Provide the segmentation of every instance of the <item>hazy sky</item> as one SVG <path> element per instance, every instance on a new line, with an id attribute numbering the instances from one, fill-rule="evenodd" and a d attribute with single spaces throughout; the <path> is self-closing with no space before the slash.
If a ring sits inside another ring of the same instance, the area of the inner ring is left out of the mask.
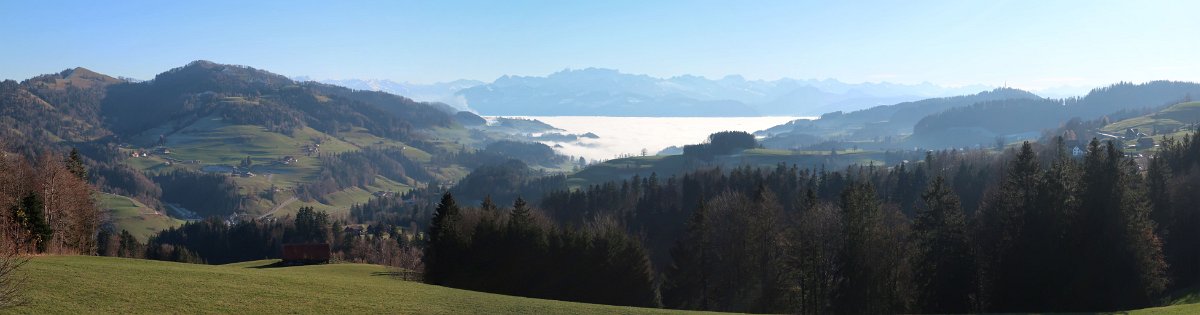
<path id="1" fill-rule="evenodd" d="M 1037 89 L 1065 85 L 1098 85 L 1121 81 L 1164 79 L 1200 81 L 1200 17 L 1200 1 L 777 1 L 601 1 L 426 1 L 283 1 L 267 3 L 244 1 L 0 1 L 0 78 L 19 79 L 81 65 L 103 73 L 143 79 L 196 59 L 252 66 L 291 76 L 306 75 L 320 79 L 375 78 L 417 82 L 445 81 L 462 78 L 490 81 L 501 75 L 543 75 L 567 68 L 602 67 L 661 77 L 689 74 L 717 77 L 736 73 L 752 79 L 801 78 L 834 78 L 849 82 L 880 81 L 911 83 L 926 81 L 946 85 L 989 84 Z"/>

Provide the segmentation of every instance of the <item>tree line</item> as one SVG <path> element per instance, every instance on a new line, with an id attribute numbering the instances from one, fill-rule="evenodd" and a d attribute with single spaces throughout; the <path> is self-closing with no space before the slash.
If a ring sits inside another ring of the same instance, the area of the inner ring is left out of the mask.
<path id="1" fill-rule="evenodd" d="M 103 256 L 111 256 L 204 264 L 222 264 L 245 261 L 281 258 L 282 245 L 290 243 L 326 243 L 331 245 L 331 255 L 334 261 L 379 264 L 401 268 L 406 276 L 420 273 L 423 269 L 421 245 L 424 239 L 410 227 L 403 227 L 383 222 L 364 224 L 354 224 L 347 221 L 332 218 L 328 213 L 303 206 L 294 216 L 285 216 L 278 219 L 227 221 L 215 217 L 160 231 L 144 243 L 140 242 L 127 231 L 101 230 L 98 235 L 99 243 L 96 254 Z"/>
<path id="2" fill-rule="evenodd" d="M 436 208 L 429 230 L 429 242 L 425 248 L 424 261 L 425 268 L 424 279 L 427 283 L 502 294 L 613 305 L 658 306 L 658 301 L 654 285 L 655 277 L 646 252 L 639 241 L 611 222 L 597 221 L 584 228 L 561 228 L 552 224 L 518 197 L 511 209 L 502 209 L 486 198 L 479 207 L 459 207 L 451 194 L 446 192 Z"/>
<path id="3" fill-rule="evenodd" d="M 1200 239 L 1194 231 L 1200 221 L 1194 193 L 1198 185 L 1194 167 L 1200 162 L 1199 137 L 1186 139 L 1165 141 L 1157 154 L 1140 162 L 1126 156 L 1117 145 L 1092 141 L 1083 157 L 1073 158 L 1060 138 L 1047 145 L 1030 143 L 996 156 L 980 151 L 931 151 L 924 160 L 889 167 L 859 166 L 840 171 L 804 170 L 782 165 L 772 169 L 704 170 L 666 179 L 651 177 L 548 193 L 540 205 L 554 222 L 575 226 L 595 217 L 609 217 L 645 244 L 661 283 L 661 302 L 671 308 L 751 312 L 836 313 L 927 313 L 1080 311 L 1110 311 L 1151 306 L 1168 294 L 1200 283 Z"/>

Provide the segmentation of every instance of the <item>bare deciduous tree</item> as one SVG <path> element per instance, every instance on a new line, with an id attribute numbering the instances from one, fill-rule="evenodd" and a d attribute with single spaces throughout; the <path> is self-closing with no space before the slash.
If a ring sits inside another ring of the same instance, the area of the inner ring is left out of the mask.
<path id="1" fill-rule="evenodd" d="M 29 240 L 29 233 L 12 223 L 10 217 L 6 214 L 0 217 L 0 230 L 5 240 L 0 243 L 0 309 L 6 309 L 22 305 L 26 302 L 22 297 L 26 277 L 17 271 L 29 260 L 23 253 L 32 250 Z"/>

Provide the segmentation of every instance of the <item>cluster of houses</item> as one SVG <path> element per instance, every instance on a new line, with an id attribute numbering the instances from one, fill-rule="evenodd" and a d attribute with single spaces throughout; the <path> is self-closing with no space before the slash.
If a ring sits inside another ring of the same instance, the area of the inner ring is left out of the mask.
<path id="1" fill-rule="evenodd" d="M 245 168 L 234 166 L 231 171 L 230 176 L 239 177 L 252 177 L 257 176 L 253 173 L 252 173 L 249 167 L 245 167 Z"/>
<path id="2" fill-rule="evenodd" d="M 164 157 L 165 161 L 166 160 L 165 164 L 169 166 L 177 163 L 180 164 L 200 164 L 200 160 L 185 160 L 177 159 L 169 157 Z"/>
<path id="3" fill-rule="evenodd" d="M 169 148 L 163 146 L 159 146 L 152 149 L 131 149 L 129 155 L 131 158 L 144 158 L 154 156 L 158 156 L 165 160 L 165 165 L 182 164 L 200 164 L 201 160 L 185 160 L 169 157 L 172 152 Z M 125 148 L 130 148 L 131 146 L 127 144 L 123 144 L 118 147 Z"/>
<path id="4" fill-rule="evenodd" d="M 289 165 L 298 162 L 298 159 L 294 157 L 289 155 L 290 156 L 284 156 L 275 161 L 276 164 L 283 165 Z"/>
<path id="5" fill-rule="evenodd" d="M 1130 147 L 1140 149 L 1146 149 L 1154 147 L 1155 143 L 1153 137 L 1142 132 L 1137 128 L 1127 128 L 1121 140 L 1134 140 L 1137 142 L 1135 144 L 1128 146 Z"/>
<path id="6" fill-rule="evenodd" d="M 391 197 L 396 195 L 397 194 L 393 191 L 388 190 L 390 191 L 377 191 L 373 192 L 373 196 L 378 198 Z"/>
<path id="7" fill-rule="evenodd" d="M 302 152 L 307 156 L 313 156 L 319 154 L 320 147 L 320 143 L 314 143 L 305 145 L 301 148 L 301 152 Z"/>
<path id="8" fill-rule="evenodd" d="M 135 149 L 131 150 L 131 157 L 147 157 L 151 155 L 168 155 L 173 152 L 168 148 L 163 146 L 158 146 L 151 150 L 139 149 Z M 120 147 L 130 147 L 127 145 L 123 145 Z"/>
<path id="9" fill-rule="evenodd" d="M 1095 132 L 1097 138 L 1103 141 L 1110 140 L 1120 144 L 1127 140 L 1135 142 L 1126 146 L 1127 148 L 1141 150 L 1153 148 L 1156 144 L 1153 136 L 1145 133 L 1137 128 L 1127 128 L 1124 132 L 1119 134 L 1100 131 Z M 1078 157 L 1083 155 L 1086 151 L 1086 144 L 1075 140 L 1068 140 L 1068 147 L 1071 147 L 1074 155 Z M 1152 132 L 1157 134 L 1165 131 L 1157 129 Z"/>

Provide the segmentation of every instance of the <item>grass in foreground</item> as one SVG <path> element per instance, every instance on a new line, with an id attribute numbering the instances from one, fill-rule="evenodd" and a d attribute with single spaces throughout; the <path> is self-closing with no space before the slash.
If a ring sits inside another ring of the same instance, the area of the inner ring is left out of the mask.
<path id="1" fill-rule="evenodd" d="M 383 266 L 359 264 L 338 264 L 277 268 L 256 268 L 275 262 L 264 261 L 215 266 L 117 258 L 81 256 L 34 257 L 23 269 L 30 279 L 25 294 L 30 305 L 8 310 L 13 313 L 47 314 L 148 313 L 230 313 L 239 314 L 296 313 L 430 314 L 570 314 L 587 313 L 610 314 L 666 314 L 680 311 L 600 305 L 525 298 L 454 289 L 394 279 Z"/>
<path id="2" fill-rule="evenodd" d="M 1200 304 L 1188 304 L 1186 305 L 1176 305 L 1143 309 L 1124 312 L 1118 312 L 1114 314 L 1121 314 L 1144 315 L 1154 314 L 1173 315 L 1177 314 L 1181 315 L 1188 314 L 1200 314 Z"/>
<path id="3" fill-rule="evenodd" d="M 378 265 L 342 264 L 273 268 L 260 268 L 276 262 L 272 260 L 246 262 L 217 266 L 105 257 L 79 256 L 47 256 L 34 258 L 22 269 L 29 279 L 25 293 L 28 305 L 4 311 L 0 313 L 50 314 L 145 313 L 224 313 L 247 314 L 282 313 L 455 314 L 661 314 L 688 313 L 683 311 L 613 306 L 526 298 L 462 290 L 399 280 L 392 277 L 387 269 Z M 1200 314 L 1200 304 L 1186 304 L 1112 313 L 1117 314 Z"/>

